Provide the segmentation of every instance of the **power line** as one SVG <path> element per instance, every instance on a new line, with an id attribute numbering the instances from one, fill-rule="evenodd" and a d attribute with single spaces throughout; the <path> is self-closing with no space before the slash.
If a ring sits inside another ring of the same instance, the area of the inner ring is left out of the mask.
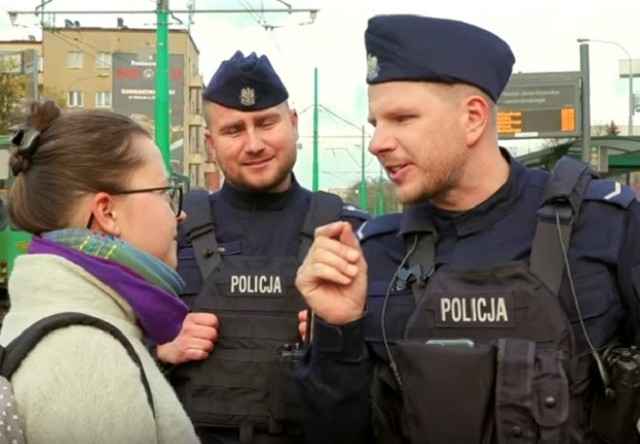
<path id="1" fill-rule="evenodd" d="M 90 15 L 95 14 L 155 14 L 156 10 L 98 10 L 92 11 L 70 10 L 48 10 L 47 14 L 86 14 Z M 178 14 L 198 13 L 221 14 L 225 13 L 230 14 L 247 14 L 247 9 L 205 9 L 199 10 L 195 10 L 171 10 L 171 12 Z M 320 9 L 301 9 L 297 8 L 291 9 L 276 9 L 270 8 L 268 9 L 264 9 L 260 12 L 267 13 L 280 13 L 284 12 L 289 14 L 296 13 L 301 13 L 305 12 L 310 13 L 317 13 Z M 34 14 L 34 11 L 25 11 L 9 10 L 8 14 Z"/>

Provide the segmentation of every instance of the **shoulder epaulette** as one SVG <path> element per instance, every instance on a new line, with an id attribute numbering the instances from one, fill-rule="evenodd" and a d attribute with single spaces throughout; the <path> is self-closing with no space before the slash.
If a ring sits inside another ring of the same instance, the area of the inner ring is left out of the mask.
<path id="1" fill-rule="evenodd" d="M 635 192 L 629 187 L 611 180 L 592 180 L 589 185 L 585 194 L 585 200 L 606 202 L 617 205 L 622 208 L 626 208 L 635 200 L 636 196 Z"/>
<path id="2" fill-rule="evenodd" d="M 371 217 L 369 213 L 352 204 L 348 203 L 343 203 L 341 213 L 341 219 L 357 219 L 367 221 L 371 219 Z"/>
<path id="3" fill-rule="evenodd" d="M 356 235 L 360 241 L 373 237 L 389 233 L 395 232 L 399 231 L 402 215 L 401 213 L 392 213 L 390 214 L 385 214 L 374 218 L 364 223 L 357 231 Z"/>

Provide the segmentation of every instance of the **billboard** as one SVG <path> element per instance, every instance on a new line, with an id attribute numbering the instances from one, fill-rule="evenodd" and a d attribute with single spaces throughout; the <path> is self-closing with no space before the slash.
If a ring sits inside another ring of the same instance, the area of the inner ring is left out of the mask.
<path id="1" fill-rule="evenodd" d="M 153 135 L 155 134 L 155 94 L 156 64 L 153 56 L 130 53 L 113 53 L 113 66 L 112 105 L 114 110 L 130 117 L 139 123 Z M 169 60 L 170 88 L 169 92 L 170 120 L 171 127 L 170 132 L 171 154 L 172 165 L 176 165 L 177 171 L 182 171 L 183 167 L 184 121 L 183 111 L 184 107 L 184 56 L 180 54 L 171 54 Z"/>
<path id="2" fill-rule="evenodd" d="M 533 138 L 554 138 L 577 137 L 581 135 L 580 78 L 580 72 L 560 72 L 556 73 L 517 73 L 512 75 L 497 104 L 498 135 L 500 139 Z"/>

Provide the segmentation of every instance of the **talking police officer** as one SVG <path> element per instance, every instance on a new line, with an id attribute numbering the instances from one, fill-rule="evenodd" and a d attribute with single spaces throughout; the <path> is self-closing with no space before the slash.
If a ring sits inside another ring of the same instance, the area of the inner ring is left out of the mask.
<path id="1" fill-rule="evenodd" d="M 300 413 L 292 391 L 295 386 L 291 374 L 301 348 L 298 332 L 298 312 L 306 307 L 294 285 L 295 274 L 312 241 L 315 228 L 332 221 L 345 220 L 357 227 L 368 218 L 367 214 L 333 195 L 321 192 L 313 193 L 300 186 L 293 175 L 298 134 L 298 116 L 288 103 L 288 92 L 266 56 L 238 52 L 220 65 L 203 94 L 207 146 L 226 177 L 221 190 L 211 195 L 204 192 L 189 193 L 183 201 L 190 221 L 180 233 L 178 269 L 187 285 L 183 297 L 192 311 L 174 342 L 158 347 L 158 359 L 169 364 L 180 364 L 169 371 L 169 377 L 204 443 L 278 443 L 301 442 L 303 438 L 295 417 Z"/>
<path id="2" fill-rule="evenodd" d="M 384 215 L 363 225 L 356 236 L 343 222 L 321 227 L 295 282 L 315 314 L 312 342 L 298 373 L 305 400 L 310 443 L 530 443 L 637 442 L 637 357 L 633 349 L 612 347 L 634 344 L 633 328 L 640 287 L 640 208 L 632 190 L 617 183 L 597 179 L 584 164 L 567 158 L 560 160 L 552 173 L 526 168 L 497 144 L 496 104 L 510 76 L 515 59 L 507 43 L 489 31 L 458 21 L 409 15 L 389 15 L 370 18 L 366 32 L 369 120 L 376 129 L 369 148 L 385 169 L 405 207 L 401 215 Z"/>

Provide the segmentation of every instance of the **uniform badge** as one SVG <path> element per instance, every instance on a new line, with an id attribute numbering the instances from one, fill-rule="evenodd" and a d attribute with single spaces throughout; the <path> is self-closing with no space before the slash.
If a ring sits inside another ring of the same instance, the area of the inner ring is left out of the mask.
<path id="1" fill-rule="evenodd" d="M 380 69 L 378 62 L 378 58 L 375 55 L 369 54 L 367 56 L 367 80 L 372 80 L 376 78 L 378 76 Z"/>
<path id="2" fill-rule="evenodd" d="M 241 88 L 239 100 L 240 98 L 240 103 L 245 106 L 252 106 L 254 105 L 256 100 L 255 91 L 252 87 Z"/>

